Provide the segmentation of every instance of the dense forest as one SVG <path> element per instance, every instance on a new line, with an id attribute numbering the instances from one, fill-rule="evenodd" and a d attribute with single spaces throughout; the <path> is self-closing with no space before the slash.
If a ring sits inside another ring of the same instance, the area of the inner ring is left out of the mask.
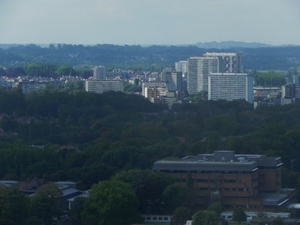
<path id="1" fill-rule="evenodd" d="M 67 44 L 49 45 L 49 47 L 42 47 L 32 44 L 30 45 L 15 45 L 8 48 L 0 49 L 0 66 L 20 66 L 29 62 L 37 64 L 62 65 L 66 64 L 71 66 L 102 65 L 106 66 L 108 70 L 116 69 L 130 69 L 151 70 L 156 71 L 166 66 L 173 67 L 175 62 L 181 60 L 185 60 L 192 56 L 199 56 L 206 52 L 240 52 L 242 55 L 242 63 L 245 68 L 251 70 L 286 70 L 291 67 L 299 65 L 300 59 L 300 47 L 298 46 L 254 48 L 233 48 L 220 50 L 212 48 L 210 49 L 199 48 L 196 46 L 157 46 L 143 47 L 138 45 L 134 46 L 127 45 L 123 46 L 105 44 L 92 46 L 74 45 Z"/>
<path id="2" fill-rule="evenodd" d="M 211 153 L 215 150 L 232 150 L 237 153 L 262 154 L 281 157 L 284 164 L 282 172 L 282 187 L 300 188 L 300 164 L 295 162 L 292 169 L 291 160 L 300 158 L 300 106 L 296 105 L 274 106 L 275 107 L 260 106 L 254 110 L 252 105 L 243 100 L 229 102 L 225 101 L 204 101 L 199 98 L 197 102 L 186 104 L 175 104 L 170 111 L 161 105 L 152 104 L 142 96 L 117 92 L 108 92 L 101 94 L 88 93 L 80 90 L 68 92 L 60 91 L 49 88 L 42 91 L 23 94 L 21 89 L 15 88 L 8 90 L 1 90 L 0 97 L 0 180 L 26 180 L 36 177 L 49 181 L 71 180 L 75 182 L 80 190 L 87 190 L 92 187 L 91 193 L 92 198 L 76 200 L 75 206 L 70 213 L 69 224 L 98 224 L 102 211 L 95 217 L 98 201 L 122 202 L 115 207 L 123 207 L 126 202 L 120 195 L 115 195 L 114 191 L 121 192 L 130 199 L 132 207 L 128 207 L 126 214 L 121 214 L 119 220 L 110 221 L 111 216 L 102 224 L 127 224 L 140 221 L 139 213 L 172 214 L 184 201 L 187 205 L 194 195 L 187 189 L 177 186 L 175 179 L 166 174 L 154 173 L 152 169 L 154 161 L 166 158 L 176 159 L 189 155 L 196 155 L 200 153 Z M 19 196 L 30 211 L 24 209 L 22 220 L 29 220 L 28 224 L 50 224 L 52 216 L 46 215 L 42 218 L 38 212 L 40 203 L 45 195 L 41 189 L 31 201 L 23 196 Z M 16 198 L 17 194 L 10 189 L 0 188 L 0 201 L 11 201 L 4 199 Z M 0 214 L 0 224 L 7 224 L 2 218 L 13 220 L 12 214 Z M 15 202 L 5 206 L 7 211 L 13 209 Z M 133 219 L 123 223 L 119 222 L 129 218 Z M 53 196 L 60 196 L 59 192 L 54 192 Z M 52 204 L 57 203 L 54 197 Z M 20 224 L 20 221 L 11 224 Z"/>
<path id="3" fill-rule="evenodd" d="M 88 189 L 93 183 L 107 179 L 120 170 L 139 169 L 151 169 L 154 161 L 167 157 L 180 157 L 202 153 L 210 153 L 217 149 L 224 149 L 233 150 L 237 153 L 262 154 L 282 157 L 285 169 L 290 170 L 290 160 L 299 158 L 300 113 L 300 107 L 296 105 L 277 106 L 271 107 L 261 106 L 254 110 L 252 106 L 244 101 L 201 101 L 191 104 L 175 104 L 172 110 L 167 110 L 163 106 L 152 104 L 141 96 L 131 94 L 108 92 L 101 95 L 82 91 L 60 92 L 49 88 L 45 90 L 24 95 L 20 89 L 2 90 L 0 97 L 1 126 L 1 155 L 0 159 L 2 167 L 0 177 L 7 179 L 11 177 L 22 180 L 35 176 L 40 177 L 44 175 L 50 180 L 72 180 L 81 184 L 81 189 Z M 297 178 L 283 182 L 284 186 L 296 187 Z M 44 150 L 35 149 L 30 145 L 45 145 Z M 94 166 L 106 173 L 88 174 L 95 171 Z M 294 163 L 294 172 L 300 172 L 299 163 Z M 78 151 L 68 148 L 62 150 L 60 146 L 74 146 Z M 42 160 L 46 158 L 54 160 Z"/>

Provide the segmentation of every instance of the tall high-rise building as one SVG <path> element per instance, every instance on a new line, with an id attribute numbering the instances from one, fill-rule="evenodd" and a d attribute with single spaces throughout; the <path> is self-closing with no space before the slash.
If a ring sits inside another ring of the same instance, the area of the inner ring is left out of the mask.
<path id="1" fill-rule="evenodd" d="M 186 74 L 187 72 L 187 61 L 178 61 L 180 62 L 175 62 L 175 70 L 178 72 L 182 72 L 182 74 Z"/>
<path id="2" fill-rule="evenodd" d="M 96 80 L 106 80 L 106 68 L 103 66 L 97 66 L 93 68 L 93 79 Z"/>
<path id="3" fill-rule="evenodd" d="M 219 73 L 243 73 L 243 69 L 241 61 L 241 54 L 239 53 L 218 53 L 214 52 L 210 53 L 208 52 L 204 54 L 203 55 L 203 56 L 208 57 L 218 57 L 219 63 Z"/>
<path id="4" fill-rule="evenodd" d="M 178 72 L 167 69 L 163 71 L 161 77 L 161 81 L 164 83 L 166 83 L 166 85 L 169 91 L 182 91 L 182 72 Z"/>
<path id="5" fill-rule="evenodd" d="M 210 73 L 208 77 L 208 100 L 217 100 L 224 99 L 228 101 L 239 99 L 245 99 L 248 103 L 253 103 L 253 76 L 249 74 L 243 73 Z"/>
<path id="6" fill-rule="evenodd" d="M 191 57 L 188 59 L 188 63 L 187 84 L 187 90 L 189 94 L 195 94 L 198 92 L 204 91 L 208 91 L 208 75 L 211 73 L 215 73 L 219 71 L 218 66 L 218 58 L 216 57 Z"/>

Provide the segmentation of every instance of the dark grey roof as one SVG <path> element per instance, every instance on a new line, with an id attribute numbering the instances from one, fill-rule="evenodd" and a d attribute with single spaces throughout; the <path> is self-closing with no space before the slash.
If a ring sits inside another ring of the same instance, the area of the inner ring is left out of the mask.
<path id="1" fill-rule="evenodd" d="M 162 160 L 158 161 L 154 163 L 154 170 L 186 170 L 184 171 L 194 170 L 203 171 L 201 170 L 220 171 L 252 171 L 260 167 L 278 167 L 282 165 L 280 157 L 267 157 L 264 155 L 239 154 L 235 154 L 233 151 L 222 150 L 218 150 L 211 154 L 200 154 L 196 156 L 187 156 L 178 161 Z"/>

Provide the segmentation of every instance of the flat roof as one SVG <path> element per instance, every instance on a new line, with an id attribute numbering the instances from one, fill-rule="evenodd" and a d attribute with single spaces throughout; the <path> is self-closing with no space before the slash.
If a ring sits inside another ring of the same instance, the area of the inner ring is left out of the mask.
<path id="1" fill-rule="evenodd" d="M 154 170 L 172 170 L 179 171 L 177 170 L 190 171 L 255 171 L 257 168 L 257 163 L 253 161 L 247 162 L 226 162 L 204 161 L 175 161 L 161 160 L 154 163 Z"/>

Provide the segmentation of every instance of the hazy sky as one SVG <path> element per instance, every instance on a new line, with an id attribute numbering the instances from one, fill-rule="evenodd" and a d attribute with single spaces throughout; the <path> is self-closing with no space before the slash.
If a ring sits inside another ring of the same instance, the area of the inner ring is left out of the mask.
<path id="1" fill-rule="evenodd" d="M 287 44 L 300 44 L 300 0 L 0 0 L 0 43 L 34 43 L 39 44 L 58 43 L 81 44 L 100 44 L 104 43 L 124 45 L 143 44 L 193 44 L 200 42 L 236 40 L 234 41 L 259 42 L 276 45 Z"/>

